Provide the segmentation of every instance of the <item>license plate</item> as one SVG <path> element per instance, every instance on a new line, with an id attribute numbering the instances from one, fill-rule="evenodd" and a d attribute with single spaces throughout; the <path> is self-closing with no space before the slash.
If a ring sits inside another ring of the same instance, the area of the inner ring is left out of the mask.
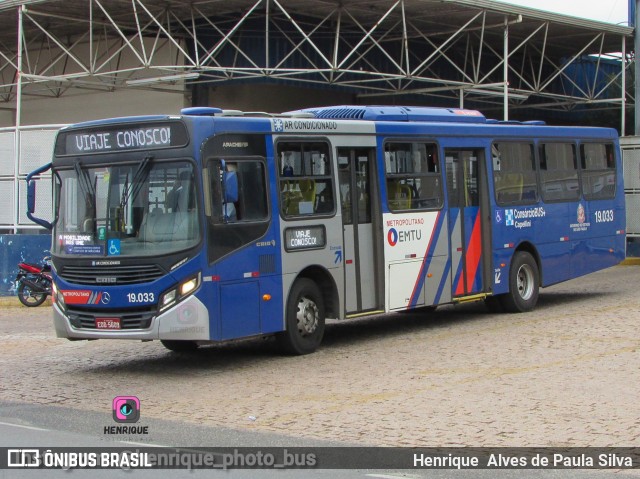
<path id="1" fill-rule="evenodd" d="M 96 329 L 117 330 L 121 329 L 121 323 L 120 318 L 95 318 L 95 325 Z"/>

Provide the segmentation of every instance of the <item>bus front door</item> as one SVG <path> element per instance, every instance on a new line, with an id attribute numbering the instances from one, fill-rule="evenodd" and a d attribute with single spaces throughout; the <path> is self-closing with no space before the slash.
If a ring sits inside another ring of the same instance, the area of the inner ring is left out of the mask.
<path id="1" fill-rule="evenodd" d="M 338 148 L 339 181 L 344 237 L 345 293 L 345 310 L 347 314 L 375 310 L 378 306 L 376 266 L 376 250 L 372 209 L 372 175 L 375 156 L 375 148 Z"/>
<path id="2" fill-rule="evenodd" d="M 486 196 L 484 187 L 485 177 L 481 172 L 484 165 L 484 149 L 466 148 L 458 149 L 445 149 L 446 172 L 447 178 L 449 209 L 449 229 L 451 253 L 450 258 L 451 262 L 452 298 L 462 297 L 481 293 L 485 291 L 486 282 L 484 268 L 483 247 L 483 217 L 482 210 L 487 207 L 481 199 Z"/>

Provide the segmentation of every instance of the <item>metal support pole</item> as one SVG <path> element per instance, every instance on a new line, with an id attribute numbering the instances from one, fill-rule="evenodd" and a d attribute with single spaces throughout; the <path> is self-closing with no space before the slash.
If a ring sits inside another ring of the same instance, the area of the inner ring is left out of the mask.
<path id="1" fill-rule="evenodd" d="M 622 69 L 621 74 L 621 127 L 620 132 L 621 136 L 626 136 L 626 70 L 626 38 L 623 35 L 622 38 L 621 53 L 622 51 L 621 66 Z"/>
<path id="2" fill-rule="evenodd" d="M 635 105 L 634 109 L 635 115 L 635 136 L 640 136 L 640 62 L 638 56 L 640 52 L 640 36 L 638 33 L 638 28 L 640 25 L 640 0 L 636 0 L 635 24 L 634 43 L 634 59 L 635 97 Z"/>
<path id="3" fill-rule="evenodd" d="M 503 75 L 504 84 L 503 91 L 503 98 L 504 120 L 507 121 L 509 120 L 508 100 L 509 102 L 508 93 L 509 84 L 508 81 L 508 66 L 509 46 L 508 42 L 509 38 L 509 23 L 507 17 L 505 17 L 504 22 L 505 22 L 504 31 L 504 54 Z"/>
<path id="4" fill-rule="evenodd" d="M 14 229 L 14 234 L 18 233 L 19 215 L 19 194 L 20 190 L 19 185 L 20 145 L 21 108 L 22 94 L 22 68 L 23 46 L 23 14 L 25 5 L 18 6 L 18 33 L 17 46 L 16 97 L 15 136 L 14 134 Z"/>

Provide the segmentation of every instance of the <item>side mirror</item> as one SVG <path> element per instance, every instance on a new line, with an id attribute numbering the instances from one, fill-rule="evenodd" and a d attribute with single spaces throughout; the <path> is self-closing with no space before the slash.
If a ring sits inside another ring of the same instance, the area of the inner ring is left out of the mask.
<path id="1" fill-rule="evenodd" d="M 30 180 L 27 185 L 27 212 L 31 214 L 35 213 L 36 190 L 36 184 L 35 180 Z"/>
<path id="2" fill-rule="evenodd" d="M 45 172 L 51 168 L 52 164 L 49 163 L 35 170 L 28 175 L 26 179 L 27 183 L 27 217 L 35 223 L 51 231 L 53 227 L 52 223 L 34 216 L 36 199 L 36 183 L 33 177 Z"/>

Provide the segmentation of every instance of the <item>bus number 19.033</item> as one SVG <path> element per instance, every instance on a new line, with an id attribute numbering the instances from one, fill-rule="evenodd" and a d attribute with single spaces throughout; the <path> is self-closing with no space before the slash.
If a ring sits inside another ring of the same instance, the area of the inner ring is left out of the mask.
<path id="1" fill-rule="evenodd" d="M 601 210 L 595 212 L 596 223 L 611 222 L 615 221 L 614 220 L 614 211 L 612 210 Z"/>
<path id="2" fill-rule="evenodd" d="M 146 303 L 155 301 L 155 297 L 154 293 L 128 293 L 127 296 L 129 303 Z"/>

